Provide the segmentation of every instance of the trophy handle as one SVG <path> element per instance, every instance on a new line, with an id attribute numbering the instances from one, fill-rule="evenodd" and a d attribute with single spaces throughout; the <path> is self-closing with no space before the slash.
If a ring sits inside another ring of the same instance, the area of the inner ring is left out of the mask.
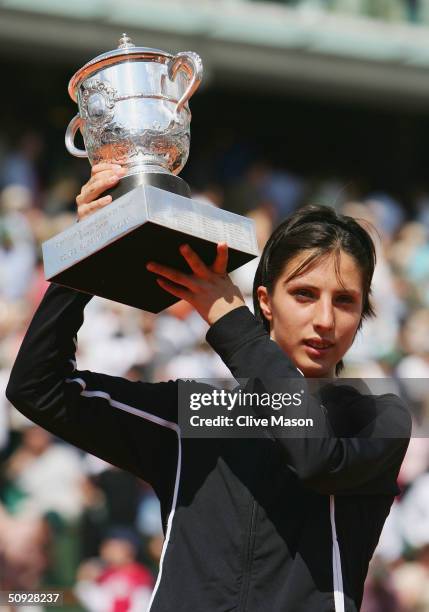
<path id="1" fill-rule="evenodd" d="M 78 113 L 70 122 L 67 128 L 65 136 L 65 144 L 66 148 L 70 154 L 76 157 L 82 158 L 86 158 L 88 155 L 85 149 L 79 149 L 75 146 L 74 142 L 74 138 L 77 131 L 81 127 L 82 119 Z"/>
<path id="2" fill-rule="evenodd" d="M 174 80 L 179 70 L 183 70 L 191 80 L 186 90 L 177 103 L 175 110 L 176 117 L 180 113 L 184 106 L 197 89 L 199 86 L 202 79 L 203 70 L 202 61 L 199 55 L 194 52 L 180 52 L 171 60 L 168 66 L 168 75 L 170 80 Z"/>

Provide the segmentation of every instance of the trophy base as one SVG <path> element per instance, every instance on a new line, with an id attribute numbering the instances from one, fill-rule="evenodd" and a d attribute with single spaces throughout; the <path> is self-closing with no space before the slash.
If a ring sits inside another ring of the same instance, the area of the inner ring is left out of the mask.
<path id="1" fill-rule="evenodd" d="M 226 241 L 229 247 L 228 273 L 258 256 L 258 251 L 254 223 L 251 219 L 149 184 L 143 183 L 120 196 L 111 203 L 75 224 L 42 244 L 45 277 L 49 281 L 151 312 L 157 313 L 180 300 L 161 288 L 156 281 L 156 275 L 146 270 L 146 262 L 155 261 L 188 273 L 190 270 L 178 247 L 186 241 L 209 266 L 215 261 L 217 242 Z M 179 181 L 185 182 L 172 175 L 167 175 Z"/>
<path id="2" fill-rule="evenodd" d="M 183 179 L 168 172 L 137 172 L 139 173 L 129 175 L 122 178 L 116 186 L 111 189 L 105 191 L 103 195 L 111 195 L 113 201 L 135 188 L 141 185 L 150 185 L 181 196 L 191 198 L 191 191 L 189 186 Z"/>

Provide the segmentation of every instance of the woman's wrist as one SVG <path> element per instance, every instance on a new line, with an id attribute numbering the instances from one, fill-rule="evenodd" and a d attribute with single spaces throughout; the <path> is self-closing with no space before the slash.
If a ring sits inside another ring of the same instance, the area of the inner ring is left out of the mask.
<path id="1" fill-rule="evenodd" d="M 208 313 L 207 321 L 210 326 L 213 325 L 224 316 L 234 310 L 241 307 L 246 306 L 245 302 L 238 296 L 234 296 L 231 302 L 228 302 L 224 299 L 220 300 L 214 304 Z"/>

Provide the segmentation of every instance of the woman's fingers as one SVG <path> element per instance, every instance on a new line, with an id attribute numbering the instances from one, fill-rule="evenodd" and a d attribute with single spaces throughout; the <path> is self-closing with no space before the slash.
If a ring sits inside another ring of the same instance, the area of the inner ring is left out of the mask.
<path id="1" fill-rule="evenodd" d="M 188 245 L 181 245 L 180 250 L 181 253 L 194 273 L 200 278 L 204 279 L 208 279 L 211 271 L 217 274 L 225 274 L 227 269 L 228 257 L 228 244 L 224 242 L 222 243 L 218 243 L 217 248 L 217 253 L 215 261 L 209 269 L 194 250 Z"/>
<path id="2" fill-rule="evenodd" d="M 115 173 L 109 169 L 96 174 L 82 187 L 81 191 L 76 200 L 78 204 L 89 203 L 98 198 L 102 193 L 116 184 L 117 184 L 121 177 L 119 173 Z"/>
<path id="3" fill-rule="evenodd" d="M 112 199 L 112 196 L 108 195 L 87 204 L 83 204 L 78 206 L 78 216 L 80 220 L 99 209 L 111 203 Z"/>
<path id="4" fill-rule="evenodd" d="M 118 164 L 116 164 L 103 162 L 93 165 L 91 169 L 91 175 L 94 175 L 98 173 L 107 170 L 111 170 L 114 174 L 115 172 L 119 172 L 122 170 L 122 166 Z"/>
<path id="5" fill-rule="evenodd" d="M 156 278 L 157 283 L 164 289 L 173 295 L 181 299 L 189 300 L 190 296 L 190 292 L 182 287 L 163 278 Z"/>
<path id="6" fill-rule="evenodd" d="M 153 262 L 149 262 L 145 267 L 150 271 L 160 275 L 175 284 L 180 286 L 185 287 L 191 291 L 196 292 L 197 286 L 194 280 L 189 276 L 183 273 L 176 270 L 160 264 Z"/>
<path id="7" fill-rule="evenodd" d="M 91 177 L 82 188 L 80 193 L 76 198 L 77 209 L 79 220 L 112 202 L 112 196 L 108 195 L 102 196 L 103 192 L 115 186 L 124 175 L 127 170 L 118 164 L 106 163 L 100 163 L 93 166 L 91 172 Z"/>
<path id="8" fill-rule="evenodd" d="M 227 243 L 223 242 L 224 243 L 218 243 L 217 248 L 217 255 L 215 261 L 211 267 L 212 271 L 218 274 L 225 274 L 227 270 L 228 256 L 228 247 Z"/>
<path id="9" fill-rule="evenodd" d="M 111 195 L 106 196 L 102 196 L 103 192 L 110 188 L 114 187 L 126 171 L 118 166 L 119 170 L 114 172 L 111 168 L 102 170 L 100 169 L 92 175 L 88 182 L 83 186 L 80 193 L 76 198 L 77 210 L 79 219 L 81 219 L 89 214 L 94 212 L 98 209 L 112 201 Z M 100 168 L 108 164 L 99 164 L 98 167 Z"/>
<path id="10" fill-rule="evenodd" d="M 228 247 L 226 243 L 219 243 L 217 249 L 217 255 L 214 263 L 210 269 L 206 265 L 192 248 L 186 244 L 180 246 L 180 251 L 190 267 L 192 271 L 197 278 L 195 279 L 191 276 L 183 273 L 164 265 L 153 262 L 149 262 L 146 266 L 148 270 L 156 273 L 175 284 L 184 287 L 193 292 L 198 292 L 198 280 L 208 280 L 213 272 L 221 275 L 225 274 L 228 260 Z"/>
<path id="11" fill-rule="evenodd" d="M 180 246 L 180 252 L 187 262 L 191 269 L 199 278 L 206 279 L 210 276 L 210 271 L 206 265 L 189 245 L 185 244 Z"/>
<path id="12" fill-rule="evenodd" d="M 159 286 L 178 298 L 188 301 L 210 326 L 225 314 L 233 309 L 245 304 L 244 300 L 239 290 L 232 282 L 226 271 L 228 252 L 228 247 L 226 243 L 218 243 L 217 248 L 217 255 L 214 263 L 209 269 L 196 253 L 187 245 L 180 245 L 180 251 L 192 270 L 194 274 L 186 274 L 158 263 L 148 262 L 145 267 L 150 271 L 155 272 L 157 276 L 156 280 Z"/>

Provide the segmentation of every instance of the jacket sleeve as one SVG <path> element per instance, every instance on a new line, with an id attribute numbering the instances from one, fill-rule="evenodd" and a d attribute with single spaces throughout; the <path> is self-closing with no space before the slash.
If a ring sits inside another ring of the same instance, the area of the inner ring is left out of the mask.
<path id="1" fill-rule="evenodd" d="M 131 382 L 126 379 L 77 369 L 75 358 L 78 331 L 83 322 L 83 309 L 92 296 L 52 283 L 48 288 L 29 326 L 12 369 L 5 395 L 17 409 L 34 422 L 68 442 L 140 477 L 153 485 L 156 490 L 167 473 L 173 475 L 178 460 L 177 389 L 176 382 L 157 383 Z"/>
<path id="2" fill-rule="evenodd" d="M 236 379 L 249 379 L 246 390 L 250 387 L 254 391 L 299 393 L 303 401 L 298 405 L 288 405 L 275 413 L 290 419 L 310 419 L 314 426 L 299 433 L 291 429 L 288 433 L 283 425 L 272 425 L 272 407 L 259 404 L 250 408 L 254 414 L 268 418 L 270 432 L 284 452 L 288 466 L 305 485 L 322 494 L 348 493 L 371 490 L 371 483 L 381 479 L 389 480 L 391 490 L 408 446 L 411 433 L 411 418 L 407 409 L 399 397 L 393 394 L 386 394 L 373 398 L 361 395 L 353 400 L 353 410 L 360 411 L 360 406 L 373 416 L 354 437 L 339 437 L 335 435 L 325 407 L 311 392 L 303 374 L 292 362 L 288 356 L 270 337 L 248 308 L 244 306 L 232 311 L 222 317 L 208 330 L 206 339 L 222 359 Z M 372 400 L 375 409 L 368 411 L 368 403 Z"/>

